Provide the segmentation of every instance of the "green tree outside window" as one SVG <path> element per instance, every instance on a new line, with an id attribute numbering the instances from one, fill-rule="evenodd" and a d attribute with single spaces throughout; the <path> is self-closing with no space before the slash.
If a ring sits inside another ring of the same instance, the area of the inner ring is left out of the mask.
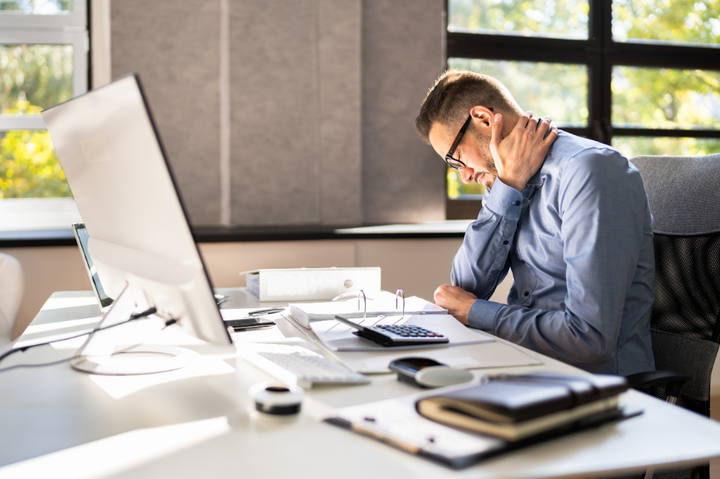
<path id="1" fill-rule="evenodd" d="M 720 129 L 720 71 L 638 67 L 617 65 L 613 68 L 612 87 L 612 124 L 620 128 L 653 128 L 689 130 L 686 137 L 660 137 L 614 136 L 611 143 L 628 157 L 640 155 L 676 155 L 697 156 L 720 152 L 720 139 L 692 137 L 692 129 Z M 448 32 L 458 32 L 541 37 L 553 37 L 582 40 L 588 39 L 588 0 L 448 0 Z M 567 65 L 478 59 L 450 58 L 447 65 L 493 75 L 507 84 L 522 106 L 540 115 L 550 115 L 560 127 L 587 126 L 587 74 L 585 65 Z M 619 42 L 674 43 L 700 45 L 704 48 L 720 48 L 720 0 L 612 0 L 612 25 L 613 40 Z M 448 171 L 448 194 L 451 199 L 477 192 L 477 186 L 461 184 L 458 174 Z"/>
<path id="2" fill-rule="evenodd" d="M 42 110 L 72 98 L 73 62 L 73 47 L 66 45 L 0 45 L 0 114 L 11 117 L 18 116 L 39 115 Z M 43 130 L 13 130 L 0 132 L 0 198 L 71 197 L 70 190 L 48 133 Z"/>

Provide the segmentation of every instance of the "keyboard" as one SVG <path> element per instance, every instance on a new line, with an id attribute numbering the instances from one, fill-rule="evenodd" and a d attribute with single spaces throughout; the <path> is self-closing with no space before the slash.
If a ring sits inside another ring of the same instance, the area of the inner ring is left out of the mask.
<path id="1" fill-rule="evenodd" d="M 343 365 L 303 347 L 291 345 L 263 344 L 243 344 L 242 357 L 290 387 L 296 386 L 304 388 L 311 388 L 315 385 L 320 384 L 347 385 L 370 383 L 369 378 L 348 368 Z"/>

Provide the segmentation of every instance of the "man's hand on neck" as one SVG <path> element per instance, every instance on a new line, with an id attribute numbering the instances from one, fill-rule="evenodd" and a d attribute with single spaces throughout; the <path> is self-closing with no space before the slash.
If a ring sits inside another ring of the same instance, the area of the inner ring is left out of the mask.
<path id="1" fill-rule="evenodd" d="M 492 136 L 490 142 L 490 149 L 498 172 L 498 176 L 505 184 L 522 192 L 528 182 L 541 168 L 550 147 L 558 135 L 556 126 L 550 126 L 551 119 L 545 116 L 538 126 L 538 119 L 533 117 L 531 112 L 527 112 L 519 117 L 516 124 L 509 133 L 503 133 L 503 116 L 499 113 L 495 114 L 492 129 Z M 546 136 L 548 129 L 552 130 Z"/>

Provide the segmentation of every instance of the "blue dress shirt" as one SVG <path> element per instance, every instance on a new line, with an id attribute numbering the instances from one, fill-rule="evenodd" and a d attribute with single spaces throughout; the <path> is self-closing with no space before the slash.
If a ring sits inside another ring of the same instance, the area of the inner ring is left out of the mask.
<path id="1" fill-rule="evenodd" d="M 550 149 L 541 170 L 530 180 L 522 193 L 497 179 L 476 221 L 467 228 L 463 244 L 453 260 L 452 283 L 478 296 L 469 313 L 469 325 L 591 372 L 624 375 L 655 369 L 649 327 L 654 291 L 654 263 L 652 221 L 646 194 L 639 171 L 620 153 L 606 145 L 559 131 L 559 136 Z M 487 300 L 507 274 L 512 269 L 514 280 L 506 305 Z"/>

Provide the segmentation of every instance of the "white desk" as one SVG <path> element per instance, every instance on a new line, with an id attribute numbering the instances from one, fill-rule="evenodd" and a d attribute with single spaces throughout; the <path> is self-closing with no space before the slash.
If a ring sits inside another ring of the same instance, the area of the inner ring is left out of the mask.
<path id="1" fill-rule="evenodd" d="M 192 371 L 159 374 L 142 377 L 100 377 L 72 371 L 67 363 L 32 369 L 23 368 L 0 373 L 0 477 L 145 478 L 307 477 L 320 478 L 541 478 L 619 473 L 643 469 L 649 465 L 676 465 L 720 456 L 720 424 L 631 390 L 623 399 L 646 410 L 642 416 L 569 436 L 492 459 L 458 472 L 319 421 L 332 408 L 409 394 L 418 391 L 387 374 L 374 376 L 371 385 L 310 389 L 300 417 L 292 422 L 274 423 L 257 418 L 246 393 L 254 383 L 271 380 L 266 374 L 232 355 L 234 349 L 198 344 L 187 346 L 203 353 L 210 373 L 178 379 Z M 32 327 L 47 328 L 68 326 L 67 321 L 98 315 L 91 293 L 55 293 L 33 321 Z M 57 359 L 70 356 L 74 350 L 44 346 L 8 357 L 0 366 Z M 258 305 L 253 296 L 241 290 L 232 290 L 233 298 L 225 307 L 250 307 Z M 543 369 L 568 370 L 572 368 L 544 357 Z M 288 338 L 298 334 L 292 325 L 280 324 L 280 329 Z M 538 366 L 511 370 L 538 370 Z"/>

